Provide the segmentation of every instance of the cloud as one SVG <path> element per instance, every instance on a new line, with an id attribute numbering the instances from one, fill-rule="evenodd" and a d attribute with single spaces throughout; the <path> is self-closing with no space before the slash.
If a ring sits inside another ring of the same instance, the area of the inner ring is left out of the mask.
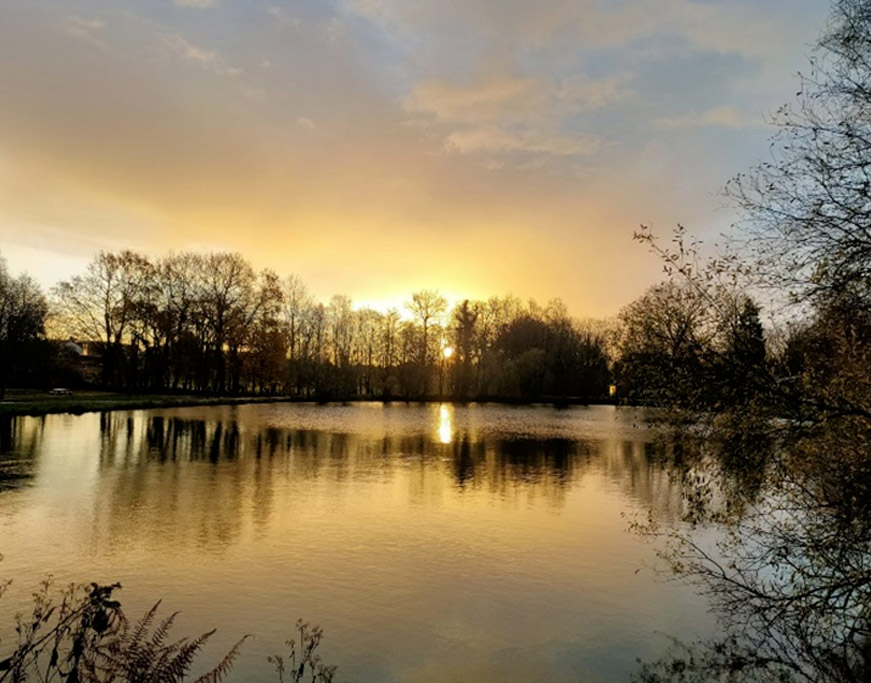
<path id="1" fill-rule="evenodd" d="M 417 85 L 405 99 L 403 105 L 406 111 L 431 115 L 443 122 L 477 122 L 509 119 L 514 120 L 526 119 L 540 111 L 545 103 L 546 93 L 542 83 L 534 79 L 512 78 L 501 78 L 470 85 L 458 85 L 442 82 L 430 82 Z"/>
<path id="2" fill-rule="evenodd" d="M 108 49 L 107 45 L 97 37 L 104 31 L 106 25 L 103 20 L 95 18 L 86 19 L 75 15 L 72 15 L 65 18 L 60 24 L 60 30 L 72 37 L 90 44 L 104 50 Z"/>
<path id="3" fill-rule="evenodd" d="M 742 113 L 732 106 L 724 106 L 710 109 L 700 113 L 689 113 L 684 115 L 657 119 L 654 124 L 660 129 L 679 129 L 703 127 L 720 127 L 738 129 L 753 127 L 761 127 L 766 125 L 761 116 L 749 116 Z"/>
<path id="4" fill-rule="evenodd" d="M 556 95 L 560 102 L 573 112 L 588 112 L 604 108 L 631 98 L 634 94 L 628 85 L 632 78 L 628 73 L 620 73 L 603 79 L 595 80 L 575 75 L 566 77 Z"/>
<path id="5" fill-rule="evenodd" d="M 603 80 L 592 80 L 576 75 L 558 85 L 543 78 L 501 76 L 481 80 L 471 84 L 457 84 L 441 81 L 426 82 L 415 86 L 402 103 L 407 112 L 425 117 L 421 123 L 434 129 L 443 139 L 443 149 L 448 152 L 526 155 L 563 157 L 568 156 L 585 156 L 595 153 L 603 144 L 601 136 L 575 132 L 578 114 L 604 108 L 631 96 L 625 85 L 628 79 L 623 75 Z M 529 160 L 517 160 L 516 167 L 527 167 Z"/>
<path id="6" fill-rule="evenodd" d="M 223 57 L 216 52 L 196 46 L 178 34 L 159 34 L 158 38 L 162 46 L 170 52 L 199 67 L 222 76 L 236 76 L 244 71 L 240 68 L 230 66 Z"/>
<path id="7" fill-rule="evenodd" d="M 173 4 L 180 7 L 186 7 L 202 9 L 206 9 L 215 7 L 219 4 L 219 0 L 173 0 Z"/>
<path id="8" fill-rule="evenodd" d="M 50 246 L 83 255 L 119 244 L 158 250 L 214 241 L 242 251 L 266 267 L 299 269 L 314 286 L 365 296 L 372 271 L 395 283 L 392 292 L 454 283 L 470 297 L 508 291 L 544 299 L 563 293 L 578 313 L 587 305 L 611 313 L 646 286 L 645 251 L 625 255 L 630 228 L 642 220 L 665 227 L 679 220 L 696 227 L 729 221 L 711 196 L 723 179 L 723 168 L 745 168 L 764 151 L 764 131 L 754 128 L 750 114 L 773 109 L 792 93 L 790 81 L 819 22 L 806 14 L 820 0 L 790 0 L 790 10 L 756 0 L 413 0 L 357 0 L 358 10 L 343 11 L 351 1 L 200 3 L 229 10 L 185 9 L 164 2 L 71 3 L 67 0 L 0 0 L 0 79 L 6 92 L 0 122 L 3 158 L 0 182 L 0 244 L 22 244 L 36 235 Z M 457 253 L 491 253 L 493 258 L 469 275 Z M 625 278 L 613 279 L 614 257 L 624 263 Z M 115 59 L 90 47 L 106 43 Z M 100 11 L 70 10 L 70 5 L 101 7 Z M 765 51 L 781 53 L 780 62 L 760 55 Z M 683 138 L 677 146 L 667 128 Z"/>
<path id="9" fill-rule="evenodd" d="M 331 17 L 325 24 L 323 30 L 329 43 L 336 43 L 343 39 L 347 34 L 347 27 L 344 21 L 343 21 L 337 17 Z"/>
<path id="10" fill-rule="evenodd" d="M 282 8 L 275 5 L 270 5 L 266 7 L 265 11 L 272 19 L 274 25 L 281 28 L 288 27 L 297 31 L 302 25 L 302 21 L 299 17 L 292 15 Z"/>
<path id="11" fill-rule="evenodd" d="M 509 2 L 505 0 L 466 0 L 462 3 L 445 3 L 438 0 L 422 0 L 413 3 L 406 0 L 345 0 L 344 7 L 346 11 L 383 26 L 394 32 L 420 37 L 437 38 L 447 32 L 457 36 L 465 33 L 509 47 L 515 51 L 546 47 L 566 40 L 585 49 L 624 47 L 652 37 L 669 37 L 672 47 L 682 42 L 701 49 L 756 55 L 769 55 L 780 49 L 777 39 L 788 35 L 790 28 L 777 4 L 764 8 L 757 1 L 738 0 L 658 0 L 654 2 L 603 2 L 599 0 L 538 0 L 534 2 Z M 810 4 L 810 0 L 802 0 L 802 4 Z"/>
<path id="12" fill-rule="evenodd" d="M 584 156 L 592 154 L 602 146 L 603 141 L 595 136 L 551 135 L 531 130 L 511 131 L 492 126 L 472 128 L 456 131 L 447 136 L 445 143 L 445 150 L 467 154 L 477 152 L 502 153 L 529 153 L 537 155 L 576 156 Z"/>

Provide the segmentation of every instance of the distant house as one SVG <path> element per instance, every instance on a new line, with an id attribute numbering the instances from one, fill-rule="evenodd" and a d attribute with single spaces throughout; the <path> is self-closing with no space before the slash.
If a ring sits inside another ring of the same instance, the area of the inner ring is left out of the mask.
<path id="1" fill-rule="evenodd" d="M 58 340 L 53 342 L 56 353 L 56 358 L 53 381 L 63 387 L 71 386 L 79 388 L 83 386 L 94 385 L 100 383 L 103 342 L 77 341 L 71 337 L 66 340 Z"/>
<path id="2" fill-rule="evenodd" d="M 83 355 L 90 358 L 101 358 L 103 355 L 105 343 L 101 341 L 82 341 L 81 346 L 83 350 Z"/>
<path id="3" fill-rule="evenodd" d="M 80 356 L 84 355 L 84 351 L 83 346 L 79 344 L 71 337 L 68 340 L 60 343 L 59 348 L 60 352 L 66 354 L 73 356 Z"/>

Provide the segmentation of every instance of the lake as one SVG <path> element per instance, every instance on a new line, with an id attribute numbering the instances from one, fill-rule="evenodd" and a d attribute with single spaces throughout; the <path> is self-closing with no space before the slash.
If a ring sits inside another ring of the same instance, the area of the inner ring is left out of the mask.
<path id="1" fill-rule="evenodd" d="M 365 403 L 348 405 L 273 404 L 199 407 L 19 418 L 0 423 L 0 577 L 15 580 L 0 606 L 6 628 L 47 573 L 58 583 L 121 581 L 124 610 L 135 618 L 160 598 L 167 612 L 180 610 L 176 636 L 218 628 L 201 663 L 213 662 L 243 634 L 252 634 L 230 680 L 277 681 L 266 655 L 282 651 L 298 617 L 319 625 L 326 631 L 320 652 L 347 683 L 464 681 L 471 683 L 538 681 L 625 681 L 637 668 L 636 660 L 663 655 L 671 636 L 687 639 L 711 634 L 714 625 L 703 600 L 686 587 L 665 581 L 648 567 L 655 561 L 654 548 L 627 530 L 631 518 L 649 512 L 665 523 L 678 523 L 682 493 L 663 468 L 643 412 L 632 408 Z"/>

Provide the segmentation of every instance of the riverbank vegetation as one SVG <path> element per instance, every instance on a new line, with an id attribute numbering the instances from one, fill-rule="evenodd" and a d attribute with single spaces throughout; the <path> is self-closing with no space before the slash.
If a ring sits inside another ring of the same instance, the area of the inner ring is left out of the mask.
<path id="1" fill-rule="evenodd" d="M 837 0 L 795 104 L 779 110 L 771 160 L 734 179 L 726 189 L 744 215 L 737 234 L 744 238 L 740 260 L 719 259 L 700 266 L 679 232 L 673 247 L 661 248 L 646 230 L 639 237 L 652 246 L 675 277 L 668 289 L 656 290 L 688 320 L 713 313 L 714 324 L 731 330 L 733 365 L 747 379 L 732 402 L 715 403 L 715 411 L 693 414 L 693 429 L 672 432 L 672 453 L 683 483 L 687 529 L 664 529 L 651 522 L 639 525 L 640 532 L 661 541 L 660 554 L 670 575 L 693 584 L 709 598 L 723 630 L 720 640 L 677 645 L 669 657 L 644 665 L 638 679 L 647 682 L 731 681 L 849 683 L 871 680 L 871 351 L 871 4 L 867 0 Z M 742 283 L 773 294 L 795 315 L 787 334 L 765 364 L 755 363 L 757 329 L 749 305 L 723 306 L 711 295 L 713 283 Z M 660 398 L 682 413 L 697 390 L 693 375 L 670 374 L 684 390 Z M 698 295 L 709 303 L 704 315 L 692 304 Z M 714 544 L 709 528 L 721 536 Z"/>
<path id="2" fill-rule="evenodd" d="M 178 612 L 160 616 L 161 603 L 157 603 L 134 623 L 127 618 L 118 599 L 119 584 L 105 585 L 71 586 L 58 591 L 47 578 L 33 595 L 32 613 L 16 616 L 16 642 L 8 656 L 0 655 L 0 683 L 24 683 L 28 681 L 79 683 L 109 683 L 116 681 L 131 683 L 219 683 L 227 679 L 249 636 L 245 634 L 231 647 L 216 665 L 197 675 L 192 675 L 190 671 L 204 668 L 197 661 L 205 644 L 216 634 L 213 630 L 194 637 L 174 638 L 172 631 Z M 318 650 L 323 636 L 322 629 L 299 620 L 296 625 L 296 636 L 285 643 L 288 652 L 267 657 L 275 669 L 277 683 L 330 683 L 335 679 L 336 667 L 324 663 Z M 0 599 L 7 586 L 0 583 Z"/>

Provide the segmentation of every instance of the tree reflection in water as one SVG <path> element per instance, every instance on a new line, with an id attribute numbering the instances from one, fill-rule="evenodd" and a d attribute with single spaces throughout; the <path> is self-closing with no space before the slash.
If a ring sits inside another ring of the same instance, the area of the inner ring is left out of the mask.
<path id="1" fill-rule="evenodd" d="M 708 597 L 725 633 L 719 641 L 677 645 L 671 656 L 644 667 L 639 680 L 651 682 L 720 680 L 723 676 L 732 681 L 871 681 L 871 462 L 868 458 L 868 426 L 864 418 L 845 418 L 813 424 L 757 422 L 745 415 L 733 424 L 719 424 L 708 438 L 686 437 L 680 459 L 690 532 L 679 532 L 652 522 L 641 531 L 667 539 L 660 554 L 672 574 L 695 585 Z M 714 544 L 705 533 L 706 529 L 726 530 Z"/>
<path id="2" fill-rule="evenodd" d="M 13 417 L 1 417 L 0 422 L 0 491 L 24 485 L 30 481 L 34 475 L 35 464 L 42 440 L 44 424 L 44 418 L 27 420 Z"/>
<path id="3" fill-rule="evenodd" d="M 481 664 L 513 671 L 525 661 L 546 668 L 549 680 L 565 680 L 574 665 L 559 658 L 564 650 L 593 670 L 629 672 L 634 656 L 659 652 L 651 632 L 691 611 L 694 624 L 707 621 L 687 590 L 677 601 L 634 572 L 649 551 L 624 533 L 623 510 L 654 508 L 659 519 L 680 518 L 680 479 L 670 476 L 666 446 L 647 442 L 651 432 L 633 427 L 641 413 L 615 408 L 520 408 L 500 406 L 457 406 L 450 410 L 450 440 L 445 438 L 439 406 L 402 405 L 209 407 L 47 417 L 41 449 L 33 455 L 34 486 L 0 496 L 7 524 L 5 568 L 23 585 L 32 567 L 57 567 L 63 581 L 81 576 L 118 580 L 152 599 L 159 595 L 206 627 L 231 628 L 247 608 L 269 636 L 284 613 L 316 617 L 343 651 L 338 664 L 357 663 L 360 643 L 380 643 L 378 666 L 406 672 L 420 652 L 438 664 L 436 680 L 465 676 Z M 36 419 L 21 418 L 15 443 L 24 446 L 21 434 L 38 434 Z M 608 630 L 608 652 L 588 647 L 604 629 Z M 510 663 L 500 658 L 507 642 L 517 650 Z M 405 627 L 391 631 L 399 613 Z M 257 602 L 266 585 L 269 601 Z M 376 673 L 359 680 L 385 680 Z"/>
<path id="4" fill-rule="evenodd" d="M 482 491 L 507 501 L 538 499 L 557 509 L 563 505 L 567 491 L 589 472 L 604 473 L 613 484 L 645 507 L 654 508 L 663 520 L 680 517 L 680 484 L 663 468 L 668 459 L 660 457 L 661 446 L 638 441 L 625 441 L 612 448 L 600 440 L 582 440 L 556 436 L 507 435 L 452 423 L 448 440 L 443 417 L 433 433 L 396 431 L 381 434 L 283 427 L 240 420 L 225 414 L 212 419 L 165 413 L 115 413 L 100 415 L 100 484 L 102 492 L 97 498 L 98 516 L 109 543 L 152 533 L 173 535 L 160 521 L 178 516 L 197 520 L 198 544 L 212 549 L 233 541 L 243 527 L 248 510 L 255 525 L 266 525 L 275 511 L 276 498 L 298 485 L 314 486 L 325 481 L 335 488 L 349 486 L 357 481 L 394 479 L 401 471 L 416 470 L 411 495 L 417 497 L 450 480 L 458 492 Z"/>

